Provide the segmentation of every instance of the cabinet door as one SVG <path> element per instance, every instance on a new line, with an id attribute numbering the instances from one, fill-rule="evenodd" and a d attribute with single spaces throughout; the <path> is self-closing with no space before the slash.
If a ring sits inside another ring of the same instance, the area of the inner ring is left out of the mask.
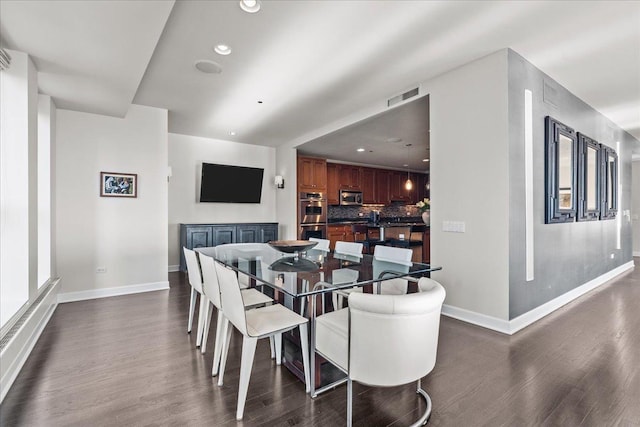
<path id="1" fill-rule="evenodd" d="M 213 246 L 212 233 L 212 228 L 207 226 L 201 227 L 189 227 L 187 230 L 187 242 L 186 247 L 189 249 L 193 249 L 201 247 L 208 247 Z"/>
<path id="2" fill-rule="evenodd" d="M 322 159 L 314 159 L 313 164 L 313 172 L 314 188 L 321 190 L 326 190 L 327 186 L 327 171 L 326 169 L 327 165 L 326 160 Z"/>
<path id="3" fill-rule="evenodd" d="M 376 170 L 371 168 L 362 168 L 362 173 L 361 175 L 362 181 L 363 203 L 370 204 L 377 203 L 375 191 L 375 180 Z"/>
<path id="4" fill-rule="evenodd" d="M 390 199 L 393 201 L 408 201 L 409 198 L 407 190 L 405 188 L 405 183 L 407 179 L 408 174 L 406 172 L 398 171 L 393 171 L 390 173 L 389 186 Z"/>
<path id="5" fill-rule="evenodd" d="M 329 205 L 339 205 L 339 195 L 338 172 L 338 165 L 333 163 L 327 163 L 327 200 Z"/>
<path id="6" fill-rule="evenodd" d="M 326 170 L 327 164 L 325 159 L 302 157 L 298 157 L 297 160 L 298 164 L 297 169 L 298 187 L 300 191 L 322 191 L 326 190 L 327 182 L 327 172 Z"/>
<path id="7" fill-rule="evenodd" d="M 256 243 L 261 241 L 261 233 L 262 227 L 254 225 L 238 225 L 236 228 L 236 243 Z"/>
<path id="8" fill-rule="evenodd" d="M 330 242 L 330 249 L 333 250 L 335 249 L 335 242 L 340 240 L 344 240 L 345 235 L 344 226 L 327 226 L 327 237 Z"/>
<path id="9" fill-rule="evenodd" d="M 266 225 L 262 227 L 261 234 L 261 238 L 259 241 L 263 243 L 268 243 L 266 242 L 278 240 L 278 225 L 276 224 L 269 224 L 271 225 Z"/>
<path id="10" fill-rule="evenodd" d="M 382 170 L 376 170 L 375 177 L 375 203 L 384 204 L 386 205 L 390 203 L 390 171 Z"/>
<path id="11" fill-rule="evenodd" d="M 213 232 L 213 246 L 217 246 L 223 244 L 232 243 L 236 242 L 235 238 L 236 230 L 236 226 L 212 226 Z"/>

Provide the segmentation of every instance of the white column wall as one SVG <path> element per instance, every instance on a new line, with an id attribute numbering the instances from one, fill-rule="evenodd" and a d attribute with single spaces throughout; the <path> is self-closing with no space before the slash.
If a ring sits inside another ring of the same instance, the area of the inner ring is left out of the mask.
<path id="1" fill-rule="evenodd" d="M 167 261 L 167 111 L 163 109 L 132 105 L 124 119 L 64 110 L 57 110 L 56 191 L 57 269 L 62 281 L 60 300 L 65 301 L 146 290 L 168 288 Z M 100 171 L 137 174 L 137 198 L 99 197 Z M 98 273 L 98 268 L 106 269 L 105 273 Z"/>

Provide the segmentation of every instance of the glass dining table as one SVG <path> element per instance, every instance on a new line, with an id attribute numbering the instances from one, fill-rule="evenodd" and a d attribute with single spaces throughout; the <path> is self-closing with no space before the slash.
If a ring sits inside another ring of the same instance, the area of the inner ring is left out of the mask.
<path id="1" fill-rule="evenodd" d="M 363 287 L 365 292 L 380 292 L 380 280 L 413 277 L 418 279 L 442 268 L 416 262 L 399 263 L 395 261 L 366 254 L 358 255 L 351 255 L 313 249 L 294 253 L 287 253 L 276 250 L 268 244 L 252 244 L 221 245 L 214 248 L 199 248 L 195 250 L 210 256 L 239 273 L 240 284 L 257 287 L 280 303 L 311 320 L 311 339 L 309 348 L 314 349 L 314 316 L 333 309 L 331 293 L 340 290 L 358 287 Z M 311 351 L 311 390 L 314 397 L 322 390 L 336 385 L 341 382 L 344 375 Z M 283 336 L 285 366 L 304 381 L 301 352 L 296 329 Z"/>

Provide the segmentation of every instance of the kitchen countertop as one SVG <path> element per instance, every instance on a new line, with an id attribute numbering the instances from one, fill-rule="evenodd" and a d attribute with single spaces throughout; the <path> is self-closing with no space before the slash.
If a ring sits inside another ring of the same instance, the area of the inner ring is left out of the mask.
<path id="1" fill-rule="evenodd" d="M 408 227 L 414 225 L 424 225 L 423 221 L 412 218 L 408 221 L 387 221 L 383 220 L 377 223 L 371 223 L 364 219 L 356 219 L 340 218 L 338 219 L 333 219 L 328 221 L 328 225 L 344 225 L 361 224 L 365 224 L 371 227 L 383 227 L 387 228 L 394 227 Z"/>

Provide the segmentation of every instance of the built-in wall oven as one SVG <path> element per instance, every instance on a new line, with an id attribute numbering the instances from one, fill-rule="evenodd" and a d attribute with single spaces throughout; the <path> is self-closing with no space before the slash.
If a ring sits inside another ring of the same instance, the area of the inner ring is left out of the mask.
<path id="1" fill-rule="evenodd" d="M 323 192 L 301 192 L 299 195 L 299 209 L 298 216 L 300 225 L 298 234 L 300 239 L 306 240 L 310 237 L 322 238 L 326 238 L 327 208 L 327 201 Z"/>

